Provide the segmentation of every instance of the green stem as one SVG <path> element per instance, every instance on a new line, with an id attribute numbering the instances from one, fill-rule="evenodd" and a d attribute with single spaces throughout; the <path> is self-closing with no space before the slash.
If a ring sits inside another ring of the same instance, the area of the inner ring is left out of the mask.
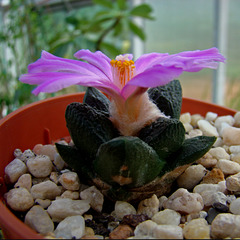
<path id="1" fill-rule="evenodd" d="M 108 27 L 105 31 L 103 31 L 96 43 L 96 50 L 100 50 L 100 46 L 107 34 L 113 30 L 117 25 L 120 21 L 121 18 L 119 16 L 114 22 L 113 24 Z"/>

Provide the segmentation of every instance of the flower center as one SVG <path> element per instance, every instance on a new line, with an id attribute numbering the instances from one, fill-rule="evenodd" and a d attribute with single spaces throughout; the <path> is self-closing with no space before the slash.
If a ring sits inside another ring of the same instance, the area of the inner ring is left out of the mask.
<path id="1" fill-rule="evenodd" d="M 114 59 L 110 62 L 112 67 L 113 79 L 114 82 L 121 90 L 129 80 L 131 80 L 134 75 L 135 71 L 134 61 L 130 60 L 129 59 L 127 53 L 125 56 L 121 55 L 117 56 L 115 60 Z"/>

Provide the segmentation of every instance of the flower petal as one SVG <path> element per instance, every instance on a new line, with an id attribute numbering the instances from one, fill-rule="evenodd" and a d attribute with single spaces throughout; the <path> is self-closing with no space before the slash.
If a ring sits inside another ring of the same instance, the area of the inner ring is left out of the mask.
<path id="1" fill-rule="evenodd" d="M 159 63 L 161 60 L 163 58 L 170 55 L 167 53 L 149 53 L 141 56 L 135 61 L 135 65 L 137 73 L 138 74 L 144 71 L 148 68 L 156 64 L 160 64 Z"/>
<path id="2" fill-rule="evenodd" d="M 218 64 L 217 62 L 224 62 L 225 58 L 220 54 L 217 48 L 211 48 L 205 50 L 187 51 L 176 54 L 170 55 L 167 57 L 163 58 L 159 64 L 163 65 L 164 66 L 173 66 L 178 67 L 183 69 L 183 71 L 194 72 L 200 71 L 204 68 L 210 68 L 214 69 L 217 68 Z"/>
<path id="3" fill-rule="evenodd" d="M 146 88 L 161 86 L 166 84 L 177 77 L 182 74 L 183 70 L 174 66 L 167 67 L 160 65 L 156 65 L 152 67 L 139 74 L 138 74 L 129 81 L 122 90 L 122 93 L 121 93 L 124 98 L 128 98 L 133 92 L 134 91 L 137 89 L 132 87 L 135 86 L 139 87 Z"/>
<path id="4" fill-rule="evenodd" d="M 20 81 L 33 85 L 38 84 L 39 86 L 32 91 L 36 95 L 40 93 L 41 92 L 47 92 L 49 93 L 58 91 L 62 89 L 76 84 L 84 86 L 90 86 L 95 87 L 99 89 L 106 89 L 106 92 L 111 95 L 115 94 L 119 94 L 119 89 L 114 85 L 107 79 L 102 78 L 98 76 L 84 75 L 78 74 L 78 73 L 56 72 L 51 73 L 47 72 L 43 72 L 45 73 L 35 73 L 25 74 L 20 77 Z"/>
<path id="5" fill-rule="evenodd" d="M 74 54 L 75 57 L 86 61 L 90 64 L 96 67 L 102 71 L 111 81 L 112 79 L 112 75 L 110 62 L 111 60 L 104 54 L 100 51 L 95 51 L 97 52 L 93 53 L 91 51 L 83 49 L 84 50 L 80 50 Z"/>
<path id="6" fill-rule="evenodd" d="M 85 62 L 84 62 L 77 60 L 66 59 L 59 57 L 57 57 L 45 51 L 42 51 L 41 58 L 36 61 L 28 66 L 28 71 L 29 73 L 52 72 L 68 72 L 77 73 L 100 76 L 105 78 L 105 74 L 100 70 L 94 66 L 91 65 Z"/>

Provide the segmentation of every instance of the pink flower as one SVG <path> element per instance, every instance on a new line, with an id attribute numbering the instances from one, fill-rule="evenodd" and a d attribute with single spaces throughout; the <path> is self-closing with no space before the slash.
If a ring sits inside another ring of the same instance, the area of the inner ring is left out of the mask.
<path id="1" fill-rule="evenodd" d="M 132 60 L 133 56 L 128 54 L 117 56 L 115 60 L 111 60 L 100 51 L 93 53 L 88 50 L 81 50 L 75 53 L 75 57 L 84 61 L 66 59 L 55 56 L 45 51 L 43 51 L 40 59 L 28 66 L 28 73 L 21 76 L 19 81 L 34 85 L 38 85 L 32 92 L 37 95 L 41 92 L 55 92 L 75 84 L 94 87 L 106 93 L 111 98 L 112 104 L 110 111 L 114 124 L 119 128 L 123 129 L 129 124 L 135 124 L 140 121 L 143 126 L 159 117 L 162 113 L 149 114 L 156 111 L 155 107 L 150 103 L 146 104 L 148 98 L 145 93 L 148 88 L 164 85 L 181 75 L 184 71 L 191 72 L 197 72 L 204 68 L 217 68 L 219 62 L 224 62 L 225 58 L 220 54 L 217 48 L 212 48 L 205 50 L 188 51 L 170 55 L 167 53 L 155 53 L 145 54 L 138 58 L 135 62 Z M 139 127 L 138 125 L 135 130 L 122 134 L 127 135 L 134 135 Z M 121 120 L 127 122 L 121 128 Z M 142 116 L 146 116 L 150 114 L 146 119 Z M 135 128 L 131 125 L 130 128 Z M 122 132 L 126 130 L 119 130 Z"/>

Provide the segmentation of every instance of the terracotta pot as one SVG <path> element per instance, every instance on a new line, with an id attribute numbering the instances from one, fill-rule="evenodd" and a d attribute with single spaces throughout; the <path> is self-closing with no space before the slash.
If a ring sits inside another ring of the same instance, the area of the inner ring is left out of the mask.
<path id="1" fill-rule="evenodd" d="M 65 110 L 67 105 L 72 102 L 82 102 L 84 94 L 82 92 L 77 94 L 67 94 L 69 95 L 55 97 L 33 103 L 23 107 L 8 115 L 4 118 L 0 120 L 0 226 L 2 229 L 4 236 L 9 239 L 40 239 L 42 237 L 19 220 L 6 206 L 4 202 L 3 196 L 6 191 L 6 187 L 4 183 L 4 167 L 14 158 L 13 153 L 14 149 L 19 148 L 24 151 L 26 149 L 33 148 L 35 144 L 39 143 L 46 144 L 52 143 L 55 140 L 69 135 L 66 127 L 65 118 Z M 192 114 L 197 113 L 204 115 L 209 111 L 217 113 L 220 115 L 234 115 L 237 111 L 213 104 L 187 98 L 183 98 L 182 113 L 189 112 Z"/>

